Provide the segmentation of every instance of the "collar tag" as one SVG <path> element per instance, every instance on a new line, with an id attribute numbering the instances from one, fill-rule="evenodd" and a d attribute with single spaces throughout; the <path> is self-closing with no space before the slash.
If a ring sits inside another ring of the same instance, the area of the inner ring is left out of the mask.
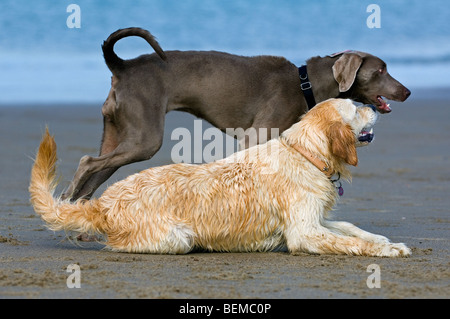
<path id="1" fill-rule="evenodd" d="M 343 196 L 344 194 L 344 190 L 340 181 L 340 174 L 338 171 L 338 177 L 335 179 L 331 179 L 331 181 L 333 185 L 337 190 L 339 196 Z"/>

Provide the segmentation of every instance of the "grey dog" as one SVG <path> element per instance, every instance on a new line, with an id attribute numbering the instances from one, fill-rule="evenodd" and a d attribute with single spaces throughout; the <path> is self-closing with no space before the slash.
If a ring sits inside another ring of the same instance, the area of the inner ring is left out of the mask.
<path id="1" fill-rule="evenodd" d="M 138 28 L 126 28 L 112 33 L 102 46 L 105 62 L 113 74 L 110 92 L 102 108 L 104 127 L 100 155 L 96 157 L 82 156 L 74 178 L 62 198 L 90 198 L 97 188 L 121 166 L 149 159 L 158 151 L 162 144 L 165 114 L 173 110 L 185 111 L 204 119 L 222 131 L 228 128 L 256 129 L 263 128 L 279 128 L 280 133 L 291 126 L 308 108 L 304 89 L 308 89 L 317 103 L 330 98 L 349 98 L 362 103 L 375 105 L 380 113 L 387 113 L 392 110 L 382 97 L 400 102 L 406 100 L 410 94 L 409 90 L 388 74 L 384 61 L 367 53 L 356 51 L 343 52 L 324 57 L 312 57 L 306 63 L 308 83 L 302 83 L 296 66 L 283 57 L 267 56 L 246 57 L 213 51 L 163 51 L 156 40 L 148 31 Z M 118 40 L 129 36 L 143 37 L 155 49 L 156 54 L 143 55 L 131 60 L 124 60 L 118 57 L 112 49 Z M 242 141 L 245 135 L 234 137 Z"/>

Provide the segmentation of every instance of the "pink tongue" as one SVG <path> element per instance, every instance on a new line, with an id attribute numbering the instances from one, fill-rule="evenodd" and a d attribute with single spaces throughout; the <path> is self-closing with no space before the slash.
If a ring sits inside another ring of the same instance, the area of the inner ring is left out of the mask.
<path id="1" fill-rule="evenodd" d="M 379 108 L 385 112 L 383 113 L 388 113 L 392 111 L 392 109 L 387 104 L 381 96 L 378 96 L 377 99 L 380 102 L 381 106 Z"/>

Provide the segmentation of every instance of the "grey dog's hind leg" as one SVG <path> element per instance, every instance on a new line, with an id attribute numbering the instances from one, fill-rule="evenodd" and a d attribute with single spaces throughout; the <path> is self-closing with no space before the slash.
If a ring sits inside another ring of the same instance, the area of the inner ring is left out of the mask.
<path id="1" fill-rule="evenodd" d="M 83 196 L 87 197 L 92 195 L 96 188 L 120 167 L 131 163 L 150 159 L 160 148 L 163 140 L 164 120 L 165 111 L 159 106 L 155 104 L 148 106 L 144 104 L 141 100 L 131 98 L 125 103 L 121 103 L 117 106 L 121 111 L 121 118 L 117 122 L 121 125 L 116 124 L 116 119 L 112 119 L 105 116 L 104 138 L 102 145 L 101 155 L 97 157 L 85 156 L 81 158 L 79 166 L 70 186 L 64 195 L 67 198 L 75 199 Z"/>

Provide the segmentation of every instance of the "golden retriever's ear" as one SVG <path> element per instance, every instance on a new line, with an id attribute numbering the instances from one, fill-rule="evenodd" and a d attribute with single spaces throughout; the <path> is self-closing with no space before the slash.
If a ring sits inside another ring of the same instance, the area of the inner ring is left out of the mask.
<path id="1" fill-rule="evenodd" d="M 343 159 L 346 163 L 350 165 L 357 166 L 358 162 L 355 137 L 350 125 L 339 122 L 334 122 L 329 128 L 329 132 L 328 136 L 330 140 L 331 148 L 331 152 L 336 156 Z"/>

